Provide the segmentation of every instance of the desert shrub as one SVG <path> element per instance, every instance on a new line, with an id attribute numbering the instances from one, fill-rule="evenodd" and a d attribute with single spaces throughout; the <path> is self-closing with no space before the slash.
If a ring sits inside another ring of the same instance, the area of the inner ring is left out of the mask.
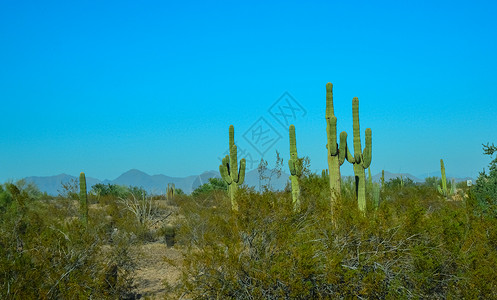
<path id="1" fill-rule="evenodd" d="M 193 196 L 197 196 L 199 195 L 208 193 L 212 191 L 225 191 L 229 188 L 227 184 L 223 179 L 219 178 L 214 178 L 214 177 L 208 179 L 208 183 L 206 183 L 196 188 L 192 193 Z"/>
<path id="2" fill-rule="evenodd" d="M 342 197 L 334 208 L 334 219 L 331 220 L 329 194 L 326 177 L 312 174 L 301 179 L 302 211 L 296 214 L 291 205 L 291 195 L 287 192 L 273 192 L 269 190 L 259 193 L 252 189 L 240 188 L 238 195 L 239 212 L 231 211 L 229 200 L 223 191 L 206 193 L 180 205 L 181 212 L 184 216 L 178 236 L 185 249 L 182 281 L 175 287 L 177 292 L 193 299 L 299 299 L 330 298 L 337 299 L 362 298 L 385 299 L 496 298 L 495 288 L 497 272 L 494 268 L 497 256 L 497 228 L 495 219 L 473 213 L 478 205 L 471 205 L 471 201 L 445 201 L 431 185 L 395 184 L 386 187 L 382 193 L 383 200 L 377 209 L 369 209 L 364 213 L 358 211 L 357 204 L 351 190 L 352 182 L 342 181 Z"/>
<path id="3" fill-rule="evenodd" d="M 132 293 L 132 267 L 130 257 L 125 254 L 128 244 L 124 243 L 110 247 L 106 245 L 101 224 L 92 219 L 87 228 L 63 206 L 55 205 L 56 201 L 41 201 L 33 197 L 31 188 L 15 184 L 9 184 L 8 191 L 12 200 L 0 214 L 0 299 L 44 299 L 89 298 L 110 299 L 131 297 Z"/>
<path id="4" fill-rule="evenodd" d="M 487 174 L 484 170 L 480 173 L 475 185 L 472 189 L 472 192 L 476 198 L 478 204 L 484 213 L 490 214 L 497 217 L 496 203 L 497 205 L 497 157 L 491 161 L 489 165 L 489 173 Z M 497 147 L 493 145 L 486 144 L 488 145 L 483 145 L 484 154 L 491 156 L 497 151 Z"/>

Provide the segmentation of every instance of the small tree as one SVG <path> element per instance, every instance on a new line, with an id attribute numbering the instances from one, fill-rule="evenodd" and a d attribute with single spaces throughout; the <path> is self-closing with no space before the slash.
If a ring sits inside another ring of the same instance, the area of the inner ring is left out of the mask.
<path id="1" fill-rule="evenodd" d="M 479 204 L 482 208 L 487 209 L 491 206 L 497 204 L 497 157 L 490 162 L 489 167 L 489 172 L 487 175 L 484 169 L 481 173 L 480 173 L 475 185 L 473 191 Z M 483 145 L 484 154 L 492 156 L 497 151 L 497 147 L 493 145 L 495 144 L 489 145 L 487 142 L 487 145 Z"/>

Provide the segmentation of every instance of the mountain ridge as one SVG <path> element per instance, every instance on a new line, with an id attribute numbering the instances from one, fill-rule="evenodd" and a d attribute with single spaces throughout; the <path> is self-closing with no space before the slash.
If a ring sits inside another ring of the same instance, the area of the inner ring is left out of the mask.
<path id="1" fill-rule="evenodd" d="M 198 187 L 207 182 L 209 178 L 221 178 L 219 172 L 212 170 L 204 172 L 198 175 L 191 175 L 183 177 L 174 177 L 161 174 L 150 175 L 138 169 L 130 169 L 112 180 L 107 179 L 101 180 L 91 177 L 86 178 L 89 191 L 94 184 L 115 184 L 127 186 L 135 186 L 143 188 L 148 192 L 154 194 L 164 194 L 168 183 L 173 183 L 178 188 L 189 194 Z M 54 196 L 63 192 L 63 184 L 67 184 L 71 182 L 79 180 L 79 176 L 74 176 L 64 173 L 51 176 L 32 176 L 24 178 L 27 182 L 34 183 L 41 191 Z M 266 180 L 264 181 L 259 179 L 259 173 L 257 168 L 246 172 L 244 184 L 253 187 L 257 190 L 261 190 L 261 185 L 270 185 L 273 190 L 282 190 L 286 187 L 290 175 L 282 170 L 280 177 L 272 177 L 270 181 Z M 388 181 L 401 175 L 406 178 L 409 178 L 418 183 L 424 182 L 424 178 L 420 178 L 408 173 L 392 173 L 385 170 L 385 180 Z M 469 180 L 474 180 L 469 177 L 461 178 L 451 177 L 447 176 L 448 180 L 454 178 L 457 182 Z M 381 176 L 381 172 L 372 176 L 374 182 L 380 182 Z M 268 168 L 267 175 L 272 171 Z"/>

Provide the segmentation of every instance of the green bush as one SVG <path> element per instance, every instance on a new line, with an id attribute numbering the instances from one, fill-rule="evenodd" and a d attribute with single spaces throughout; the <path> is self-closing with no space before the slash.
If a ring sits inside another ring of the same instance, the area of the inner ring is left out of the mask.
<path id="1" fill-rule="evenodd" d="M 28 185 L 9 183 L 2 193 L 7 191 L 12 201 L 4 203 L 4 210 L 0 212 L 0 299 L 46 299 L 87 298 L 110 299 L 132 297 L 132 278 L 133 264 L 127 252 L 129 243 L 123 242 L 108 246 L 103 224 L 92 218 L 88 226 L 84 226 L 75 215 L 64 206 L 58 205 L 58 199 L 40 201 L 36 198 L 39 193 Z"/>
<path id="2" fill-rule="evenodd" d="M 476 185 L 472 188 L 473 195 L 474 194 L 481 209 L 486 213 L 488 213 L 494 216 L 497 216 L 497 211 L 495 207 L 497 204 L 497 157 L 491 161 L 489 165 L 489 172 L 487 175 L 484 169 L 476 180 Z M 486 144 L 488 145 L 483 145 L 484 154 L 492 156 L 497 150 L 497 146 Z"/>
<path id="3" fill-rule="evenodd" d="M 496 298 L 497 272 L 494 268 L 497 256 L 497 220 L 476 214 L 469 201 L 444 201 L 432 185 L 392 184 L 384 189 L 380 206 L 376 209 L 370 209 L 364 214 L 358 211 L 352 191 L 345 188 L 341 198 L 334 210 L 335 222 L 331 220 L 328 185 L 325 177 L 312 174 L 302 179 L 302 211 L 294 214 L 290 192 L 274 192 L 267 190 L 259 194 L 252 189 L 241 188 L 238 194 L 239 212 L 231 211 L 228 197 L 223 191 L 207 192 L 179 205 L 184 216 L 177 237 L 185 247 L 182 281 L 176 286 L 176 291 L 193 299 L 277 299 L 362 298 L 385 299 Z M 343 186 L 352 186 L 352 182 L 344 181 Z"/>

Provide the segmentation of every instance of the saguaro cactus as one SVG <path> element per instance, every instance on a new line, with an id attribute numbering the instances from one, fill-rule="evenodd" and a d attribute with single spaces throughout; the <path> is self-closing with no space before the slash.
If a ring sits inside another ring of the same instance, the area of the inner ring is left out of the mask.
<path id="1" fill-rule="evenodd" d="M 384 169 L 383 171 L 382 169 L 381 182 L 381 188 L 384 189 L 385 183 Z"/>
<path id="2" fill-rule="evenodd" d="M 442 178 L 441 181 L 441 185 L 438 185 L 437 188 L 438 192 L 443 196 L 448 198 L 449 194 L 447 187 L 447 182 L 445 173 L 445 169 L 443 159 L 440 159 L 441 170 L 441 174 Z"/>
<path id="3" fill-rule="evenodd" d="M 292 199 L 295 212 L 300 210 L 300 195 L 299 178 L 301 175 L 301 165 L 298 158 L 297 151 L 295 131 L 295 126 L 290 124 L 289 131 L 290 153 L 290 158 L 288 162 L 291 176 L 290 177 L 292 189 Z"/>
<path id="4" fill-rule="evenodd" d="M 352 102 L 353 120 L 353 134 L 354 156 L 348 155 L 346 157 L 349 162 L 353 164 L 354 174 L 355 172 L 356 191 L 358 206 L 361 211 L 365 213 L 366 207 L 366 191 L 365 170 L 370 166 L 372 158 L 372 132 L 370 128 L 367 128 L 365 132 L 366 137 L 365 140 L 366 144 L 364 150 L 362 150 L 360 135 L 359 112 L 359 101 L 357 97 L 354 97 Z"/>
<path id="5" fill-rule="evenodd" d="M 164 229 L 165 237 L 166 244 L 168 248 L 174 246 L 175 242 L 175 238 L 176 230 L 175 226 L 169 223 L 169 224 L 166 225 Z"/>
<path id="6" fill-rule="evenodd" d="M 173 200 L 175 191 L 175 187 L 174 183 L 168 183 L 166 190 L 167 201 L 168 200 Z"/>
<path id="7" fill-rule="evenodd" d="M 333 87 L 332 83 L 326 83 L 326 111 L 325 116 L 327 124 L 327 142 L 328 156 L 329 178 L 329 185 L 331 194 L 332 210 L 336 199 L 340 196 L 341 190 L 340 186 L 341 182 L 340 166 L 343 164 L 349 151 L 347 147 L 347 134 L 345 131 L 340 134 L 340 146 L 337 142 L 337 119 L 334 114 L 333 97 Z"/>
<path id="8" fill-rule="evenodd" d="M 81 172 L 79 181 L 80 187 L 79 201 L 80 203 L 80 220 L 85 224 L 89 223 L 88 222 L 88 211 L 87 194 L 87 190 L 85 174 L 84 172 Z"/>
<path id="9" fill-rule="evenodd" d="M 235 196 L 239 185 L 243 184 L 245 175 L 246 161 L 244 158 L 240 160 L 240 166 L 238 170 L 237 152 L 237 148 L 234 142 L 234 126 L 230 124 L 229 131 L 229 154 L 222 161 L 222 163 L 219 167 L 220 172 L 221 176 L 225 181 L 228 185 L 228 190 L 232 205 L 232 210 L 238 210 L 238 206 L 236 202 Z"/>

